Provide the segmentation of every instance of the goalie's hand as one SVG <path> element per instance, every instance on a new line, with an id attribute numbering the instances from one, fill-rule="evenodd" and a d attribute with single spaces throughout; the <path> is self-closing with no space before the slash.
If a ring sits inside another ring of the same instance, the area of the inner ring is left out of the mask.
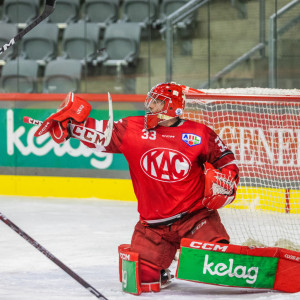
<path id="1" fill-rule="evenodd" d="M 222 172 L 214 168 L 212 164 L 205 162 L 205 183 L 204 198 L 202 202 L 204 206 L 210 209 L 218 209 L 227 205 L 231 203 L 235 198 L 238 183 L 239 179 L 237 174 L 231 170 L 224 168 L 223 167 Z"/>
<path id="2" fill-rule="evenodd" d="M 71 122 L 77 125 L 81 124 L 87 119 L 89 114 L 91 110 L 91 105 L 86 101 L 70 92 L 62 103 L 58 108 L 57 112 L 48 117 L 39 127 L 34 135 L 37 137 L 49 132 L 54 141 L 59 144 L 65 141 L 71 137 L 70 133 L 67 126 Z"/>
<path id="3" fill-rule="evenodd" d="M 71 119 L 66 119 L 66 120 L 62 122 L 54 121 L 53 119 L 52 123 L 53 122 L 49 132 L 52 138 L 55 142 L 59 144 L 64 142 L 68 140 L 72 135 L 69 129 L 69 128 L 68 124 L 81 125 L 83 124 L 81 122 L 77 122 Z"/>

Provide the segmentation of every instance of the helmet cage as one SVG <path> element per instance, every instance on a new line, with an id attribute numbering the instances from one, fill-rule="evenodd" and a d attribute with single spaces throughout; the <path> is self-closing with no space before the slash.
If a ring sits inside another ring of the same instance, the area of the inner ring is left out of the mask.
<path id="1" fill-rule="evenodd" d="M 150 91 L 147 95 L 145 102 L 146 114 L 151 114 L 155 115 L 160 114 L 165 114 L 168 112 L 169 106 L 172 101 L 170 97 L 158 93 L 152 92 Z M 158 100 L 162 102 L 163 103 L 162 108 L 161 110 L 154 113 L 151 111 L 150 106 L 152 102 L 157 103 L 158 103 Z"/>

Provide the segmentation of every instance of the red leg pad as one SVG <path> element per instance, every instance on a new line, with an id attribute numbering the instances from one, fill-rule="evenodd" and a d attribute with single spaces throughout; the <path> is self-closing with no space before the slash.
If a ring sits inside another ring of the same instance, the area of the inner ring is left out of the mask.
<path id="1" fill-rule="evenodd" d="M 139 259 L 139 254 L 131 251 L 130 244 L 123 244 L 118 247 L 119 255 L 119 278 L 122 283 L 122 287 L 124 292 L 132 293 L 133 294 L 138 295 L 142 292 L 160 292 L 160 268 L 148 262 Z M 123 261 L 128 261 L 136 264 L 134 265 L 135 271 L 135 277 L 132 277 L 133 272 L 128 269 L 126 266 L 124 271 L 123 268 Z M 129 283 L 131 286 L 129 289 Z"/>
<path id="2" fill-rule="evenodd" d="M 285 249 L 281 249 L 277 269 L 277 273 L 274 285 L 274 289 L 276 290 L 293 293 L 300 291 L 300 252 L 293 251 Z"/>

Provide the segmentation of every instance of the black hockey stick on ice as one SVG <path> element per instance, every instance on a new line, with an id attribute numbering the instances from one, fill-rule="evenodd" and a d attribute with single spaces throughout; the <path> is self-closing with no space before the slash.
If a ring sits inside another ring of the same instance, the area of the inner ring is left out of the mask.
<path id="1" fill-rule="evenodd" d="M 69 275 L 98 298 L 101 299 L 108 300 L 108 299 L 88 283 L 64 264 L 47 250 L 41 245 L 32 238 L 16 225 L 6 217 L 0 212 L 0 220 L 2 221 L 28 242 L 58 266 Z"/>
<path id="2" fill-rule="evenodd" d="M 6 44 L 2 47 L 0 49 L 0 55 L 6 51 L 6 50 L 17 42 L 27 33 L 44 20 L 53 12 L 55 8 L 55 4 L 56 0 L 46 0 L 45 6 L 44 10 L 40 16 L 38 17 L 30 24 L 25 28 L 22 30 Z"/>

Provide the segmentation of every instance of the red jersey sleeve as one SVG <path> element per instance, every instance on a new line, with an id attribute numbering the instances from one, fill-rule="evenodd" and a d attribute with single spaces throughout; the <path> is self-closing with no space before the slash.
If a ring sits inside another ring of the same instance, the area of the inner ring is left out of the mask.
<path id="1" fill-rule="evenodd" d="M 221 139 L 213 130 L 209 129 L 208 131 L 209 135 L 208 144 L 208 150 L 207 161 L 212 164 L 215 168 L 219 169 L 223 169 L 225 167 L 231 169 L 237 173 L 238 173 L 237 161 L 235 158 L 234 154 L 224 143 Z"/>

